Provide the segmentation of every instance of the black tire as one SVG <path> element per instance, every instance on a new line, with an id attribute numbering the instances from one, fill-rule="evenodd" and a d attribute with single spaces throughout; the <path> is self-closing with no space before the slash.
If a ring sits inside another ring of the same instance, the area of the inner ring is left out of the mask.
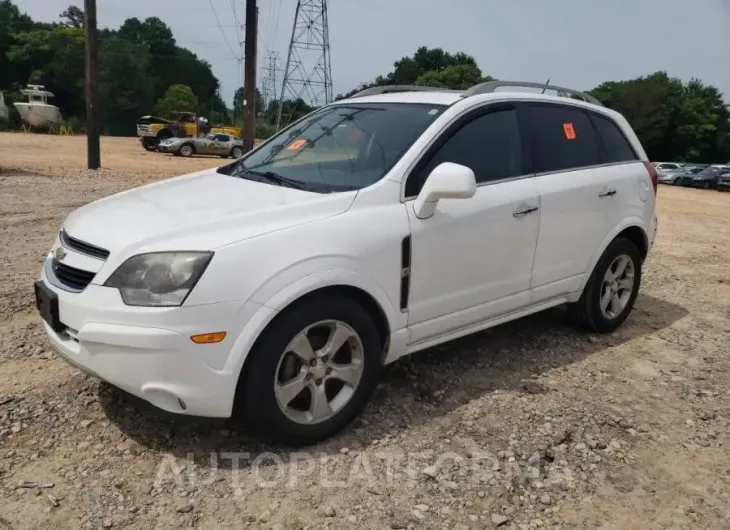
<path id="1" fill-rule="evenodd" d="M 640 288 L 642 259 L 639 251 L 633 242 L 620 236 L 608 246 L 597 263 L 590 277 L 578 302 L 569 305 L 569 314 L 574 323 L 584 330 L 602 333 L 609 333 L 617 329 L 627 318 L 633 307 Z M 604 276 L 615 259 L 622 254 L 628 256 L 633 263 L 634 273 L 634 286 L 627 303 L 623 310 L 613 318 L 607 318 L 600 309 L 600 299 Z"/>
<path id="2" fill-rule="evenodd" d="M 292 446 L 310 445 L 329 437 L 345 428 L 363 409 L 377 382 L 381 365 L 381 342 L 378 329 L 371 315 L 358 302 L 339 296 L 326 295 L 307 299 L 295 304 L 278 315 L 257 340 L 246 361 L 238 386 L 233 419 L 242 421 L 245 428 L 262 440 Z M 363 371 L 360 381 L 349 400 L 334 416 L 319 423 L 306 424 L 298 423 L 286 416 L 277 403 L 274 386 L 280 359 L 290 341 L 301 331 L 311 325 L 324 320 L 339 320 L 350 326 L 358 335 L 363 347 Z"/>
<path id="3" fill-rule="evenodd" d="M 237 146 L 233 147 L 230 154 L 231 158 L 238 159 L 242 157 L 244 153 L 243 154 L 243 149 L 240 147 Z"/>
<path id="4" fill-rule="evenodd" d="M 703 188 L 706 190 L 709 190 L 711 188 L 711 184 L 710 182 L 706 182 L 703 184 Z"/>
<path id="5" fill-rule="evenodd" d="M 678 179 L 674 179 L 672 183 L 674 185 L 678 185 L 680 184 L 680 180 Z"/>
<path id="6" fill-rule="evenodd" d="M 153 152 L 156 151 L 159 144 L 159 140 L 156 138 L 143 137 L 142 141 L 142 145 L 145 150 Z"/>
<path id="7" fill-rule="evenodd" d="M 181 145 L 177 152 L 180 156 L 186 157 L 190 157 L 191 156 L 195 153 L 195 149 L 192 143 L 186 143 L 182 145 Z"/>

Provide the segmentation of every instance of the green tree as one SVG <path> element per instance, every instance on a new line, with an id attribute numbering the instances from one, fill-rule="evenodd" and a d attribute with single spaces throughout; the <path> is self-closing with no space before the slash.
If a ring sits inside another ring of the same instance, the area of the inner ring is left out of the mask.
<path id="1" fill-rule="evenodd" d="M 471 56 L 461 52 L 454 54 L 447 52 L 440 48 L 429 48 L 421 45 L 416 51 L 412 57 L 404 57 L 394 62 L 394 69 L 387 74 L 376 77 L 374 81 L 362 84 L 343 96 L 339 95 L 337 99 L 354 95 L 358 91 L 374 86 L 391 85 L 413 85 L 428 72 L 427 78 L 421 80 L 421 84 L 444 83 L 444 78 L 434 77 L 434 72 L 439 73 L 450 67 L 461 66 L 468 67 L 456 71 L 450 70 L 449 74 L 452 78 L 457 77 L 470 76 L 475 70 L 480 72 L 479 79 L 481 79 L 481 73 L 475 59 Z M 432 86 L 443 86 L 440 84 Z"/>
<path id="2" fill-rule="evenodd" d="M 394 63 L 394 71 L 387 75 L 388 84 L 415 84 L 416 80 L 427 72 L 434 71 L 442 71 L 448 67 L 452 66 L 467 65 L 478 68 L 475 58 L 461 52 L 454 54 L 447 52 L 440 48 L 429 48 L 425 46 L 420 46 L 412 57 L 404 57 Z"/>
<path id="3" fill-rule="evenodd" d="M 22 72 L 27 72 L 24 78 L 17 80 L 19 85 L 30 83 L 41 84 L 55 94 L 54 104 L 58 105 L 66 118 L 72 115 L 83 115 L 85 111 L 84 88 L 84 35 L 82 29 L 59 25 L 48 28 L 41 28 L 19 33 L 7 54 L 8 59 Z"/>
<path id="4" fill-rule="evenodd" d="M 13 46 L 17 44 L 17 35 L 33 28 L 33 21 L 28 15 L 21 13 L 17 6 L 9 0 L 0 0 L 0 89 L 10 89 L 17 90 L 20 84 L 26 83 L 30 73 L 28 65 L 11 61 L 7 55 Z"/>
<path id="5" fill-rule="evenodd" d="M 463 90 L 467 89 L 476 84 L 487 81 L 492 80 L 489 76 L 483 77 L 480 68 L 475 64 L 462 64 L 448 66 L 441 70 L 431 70 L 426 72 L 417 78 L 414 85 L 441 87 L 450 89 Z"/>
<path id="6" fill-rule="evenodd" d="M 154 102 L 153 93 L 154 87 L 152 79 L 148 75 L 150 64 L 148 51 L 136 43 L 128 41 L 116 35 L 107 35 L 100 40 L 99 61 L 99 79 L 98 86 L 105 134 L 126 136 L 135 134 L 135 121 L 151 109 Z"/>
<path id="7" fill-rule="evenodd" d="M 85 18 L 85 14 L 83 10 L 76 6 L 71 5 L 64 11 L 60 14 L 60 18 L 65 21 L 65 24 L 76 28 L 81 28 L 84 26 Z"/>
<path id="8" fill-rule="evenodd" d="M 728 135 L 730 123 L 728 110 L 717 88 L 704 86 L 699 80 L 692 80 L 688 83 L 669 77 L 666 72 L 657 72 L 647 76 L 625 81 L 604 83 L 590 91 L 605 105 L 622 113 L 631 124 L 641 141 L 651 160 L 680 160 L 704 162 L 724 161 L 730 154 L 727 149 Z"/>
<path id="9" fill-rule="evenodd" d="M 195 112 L 198 107 L 198 99 L 190 87 L 183 85 L 177 84 L 169 87 L 162 98 L 157 102 L 156 111 L 160 115 L 165 116 L 174 111 L 182 111 Z"/>

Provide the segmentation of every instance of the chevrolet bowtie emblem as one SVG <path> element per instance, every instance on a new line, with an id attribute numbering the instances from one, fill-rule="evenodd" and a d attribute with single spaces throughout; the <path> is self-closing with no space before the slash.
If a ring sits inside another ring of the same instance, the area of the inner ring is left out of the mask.
<path id="1" fill-rule="evenodd" d="M 62 247 L 58 247 L 55 252 L 55 258 L 59 261 L 61 261 L 66 257 L 67 253 Z"/>

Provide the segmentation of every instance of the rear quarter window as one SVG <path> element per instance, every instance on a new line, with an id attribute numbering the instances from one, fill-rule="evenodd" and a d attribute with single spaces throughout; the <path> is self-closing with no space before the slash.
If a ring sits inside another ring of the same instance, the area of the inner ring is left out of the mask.
<path id="1" fill-rule="evenodd" d="M 609 119 L 592 113 L 591 118 L 601 139 L 604 149 L 607 162 L 612 163 L 638 160 L 638 157 L 628 140 L 616 123 Z M 660 164 L 659 169 L 675 169 L 679 167 L 675 164 Z"/>

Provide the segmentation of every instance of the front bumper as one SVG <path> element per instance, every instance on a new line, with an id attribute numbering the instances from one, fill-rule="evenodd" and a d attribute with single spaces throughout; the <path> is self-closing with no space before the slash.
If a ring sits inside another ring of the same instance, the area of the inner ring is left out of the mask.
<path id="1" fill-rule="evenodd" d="M 245 343 L 244 323 L 262 307 L 252 303 L 230 302 L 187 307 L 163 308 L 134 307 L 125 305 L 117 289 L 91 284 L 78 294 L 58 288 L 48 277 L 48 268 L 44 267 L 40 279 L 59 297 L 59 319 L 67 328 L 57 333 L 44 320 L 43 324 L 52 347 L 65 360 L 82 371 L 122 389 L 164 410 L 175 413 L 209 417 L 230 417 L 237 384 L 239 363 L 231 361 L 237 355 L 236 344 Z M 226 330 L 227 336 L 221 343 L 200 345 L 191 342 L 190 335 Z"/>
<path id="2" fill-rule="evenodd" d="M 180 146 L 178 145 L 158 145 L 156 149 L 160 152 L 170 153 L 177 152 Z"/>

